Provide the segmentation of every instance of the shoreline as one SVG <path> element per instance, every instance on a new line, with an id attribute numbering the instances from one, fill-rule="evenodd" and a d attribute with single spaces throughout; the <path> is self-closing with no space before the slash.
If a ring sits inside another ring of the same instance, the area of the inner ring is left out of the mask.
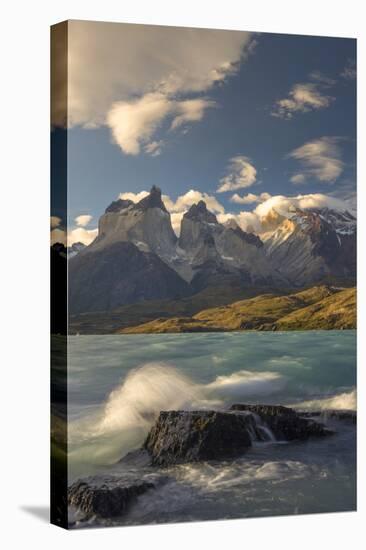
<path id="1" fill-rule="evenodd" d="M 200 500 L 202 489 L 194 483 L 196 470 L 198 483 L 203 473 L 220 477 L 233 469 L 232 481 L 228 478 L 229 488 L 235 492 L 242 484 L 242 477 L 248 475 L 243 488 L 249 484 L 254 491 L 259 490 L 259 500 L 263 498 L 261 493 L 263 484 L 269 483 L 274 490 L 273 482 L 291 486 L 306 478 L 310 471 L 313 477 L 318 459 L 314 459 L 317 455 L 322 456 L 323 436 L 331 437 L 333 447 L 337 447 L 345 432 L 352 442 L 354 449 L 348 447 L 348 453 L 355 451 L 355 427 L 357 411 L 336 410 L 296 412 L 287 407 L 259 405 L 234 405 L 262 412 L 260 420 L 254 413 L 247 414 L 232 408 L 224 414 L 238 416 L 246 422 L 250 419 L 249 427 L 251 443 L 241 448 L 240 453 L 220 458 L 216 457 L 206 460 L 204 447 L 198 450 L 204 454 L 195 460 L 161 461 L 151 460 L 151 453 L 155 447 L 160 457 L 164 445 L 168 453 L 176 448 L 173 443 L 175 430 L 170 419 L 185 416 L 191 419 L 197 414 L 201 420 L 198 430 L 208 430 L 202 421 L 211 415 L 210 411 L 162 411 L 141 448 L 126 455 L 116 464 L 95 475 L 74 480 L 69 489 L 69 507 L 72 519 L 70 527 L 80 526 L 116 525 L 151 523 L 132 520 L 134 515 L 139 513 L 139 502 L 152 501 L 171 486 L 176 491 L 184 491 L 187 483 L 186 476 L 194 475 L 191 498 Z M 250 430 L 264 427 L 264 413 L 272 415 L 272 426 L 278 433 L 290 427 L 291 440 L 284 441 L 280 438 L 266 439 L 266 430 L 254 432 Z M 180 448 L 184 448 L 184 437 L 191 441 L 192 423 L 178 425 L 181 438 Z M 306 419 L 305 424 L 300 423 L 303 428 L 314 430 L 315 416 L 315 433 L 296 432 L 300 418 Z M 214 427 L 215 445 L 222 449 L 216 437 L 220 434 L 220 423 Z M 281 415 L 287 418 L 278 432 L 278 420 Z M 326 418 L 327 424 L 326 431 L 317 431 L 323 422 Z M 322 485 L 322 472 L 312 480 Z M 300 456 L 306 460 L 304 464 L 294 459 Z M 163 417 L 165 424 L 159 426 L 159 419 Z M 180 516 L 175 521 L 185 521 Z M 234 431 L 238 428 L 231 426 Z M 339 454 L 336 459 L 341 460 Z"/>

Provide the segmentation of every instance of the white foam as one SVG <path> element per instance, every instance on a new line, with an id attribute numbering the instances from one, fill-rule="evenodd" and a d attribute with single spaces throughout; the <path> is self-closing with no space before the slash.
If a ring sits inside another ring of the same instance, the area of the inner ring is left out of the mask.
<path id="1" fill-rule="evenodd" d="M 254 372 L 243 370 L 226 376 L 218 376 L 215 381 L 207 385 L 206 389 L 219 395 L 224 395 L 226 399 L 239 398 L 246 399 L 271 394 L 281 390 L 286 383 L 286 378 L 277 372 L 266 372 L 268 371 Z"/>
<path id="2" fill-rule="evenodd" d="M 320 410 L 330 409 L 339 410 L 356 410 L 357 406 L 357 395 L 356 388 L 348 392 L 345 392 L 328 397 L 317 399 L 305 401 L 300 403 L 296 403 L 291 406 L 299 409 Z"/>
<path id="3" fill-rule="evenodd" d="M 112 391 L 104 404 L 81 418 L 69 423 L 68 437 L 70 462 L 74 465 L 93 464 L 113 463 L 130 451 L 140 446 L 161 410 L 221 409 L 235 398 L 255 400 L 257 396 L 268 395 L 282 388 L 285 380 L 282 376 L 274 372 L 250 372 L 245 370 L 225 376 L 219 376 L 210 384 L 198 384 L 175 368 L 165 363 L 149 363 L 131 371 L 116 389 Z"/>
<path id="4" fill-rule="evenodd" d="M 234 487 L 236 488 L 250 484 L 257 480 L 264 481 L 269 481 L 280 483 L 285 481 L 307 477 L 311 472 L 310 467 L 301 462 L 289 460 L 285 461 L 280 461 L 258 462 L 245 459 L 236 461 L 229 464 L 225 463 L 218 465 L 214 465 L 207 463 L 180 465 L 176 473 L 177 479 L 203 489 L 209 492 L 213 492 Z"/>
<path id="5" fill-rule="evenodd" d="M 111 392 L 104 408 L 103 416 L 99 424 L 99 429 L 104 432 L 111 431 L 137 425 L 150 425 L 161 410 L 177 409 L 191 406 L 194 402 L 199 402 L 201 397 L 200 387 L 173 367 L 162 363 L 149 363 L 140 368 L 131 371 L 121 385 Z"/>

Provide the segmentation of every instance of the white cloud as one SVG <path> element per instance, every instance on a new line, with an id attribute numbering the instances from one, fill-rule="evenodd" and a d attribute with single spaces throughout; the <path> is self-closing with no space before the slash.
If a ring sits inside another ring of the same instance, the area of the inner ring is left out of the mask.
<path id="1" fill-rule="evenodd" d="M 166 208 L 171 213 L 171 220 L 173 228 L 177 235 L 179 235 L 181 221 L 184 214 L 192 205 L 197 203 L 202 200 L 206 203 L 207 208 L 211 211 L 217 214 L 224 214 L 225 210 L 224 206 L 212 195 L 192 189 L 182 195 L 178 196 L 176 200 L 172 199 L 169 195 L 162 195 L 162 199 Z M 136 203 L 141 200 L 149 194 L 147 191 L 142 191 L 138 193 L 128 192 L 120 193 L 118 198 L 126 200 L 131 200 Z"/>
<path id="2" fill-rule="evenodd" d="M 306 182 L 306 177 L 304 174 L 300 173 L 295 173 L 290 179 L 291 182 L 295 184 L 301 184 Z"/>
<path id="3" fill-rule="evenodd" d="M 137 100 L 129 102 L 125 101 L 121 101 L 114 103 L 107 115 L 107 123 L 111 129 L 114 140 L 126 154 L 137 155 L 140 151 L 141 144 L 148 142 L 163 120 L 171 110 L 171 102 L 162 93 L 150 93 Z"/>
<path id="4" fill-rule="evenodd" d="M 56 216 L 52 216 L 51 215 L 50 220 L 51 229 L 58 227 L 61 223 L 61 218 Z"/>
<path id="5" fill-rule="evenodd" d="M 215 103 L 207 99 L 199 98 L 201 99 L 195 99 L 187 100 L 175 103 L 177 113 L 179 113 L 174 119 L 171 125 L 171 129 L 175 129 L 182 125 L 190 122 L 194 122 L 199 121 L 203 118 L 205 110 L 210 107 L 214 107 Z"/>
<path id="6" fill-rule="evenodd" d="M 293 197 L 289 197 L 281 195 L 274 196 L 269 199 L 255 208 L 254 213 L 260 218 L 266 215 L 272 208 L 280 214 L 288 217 L 291 216 L 291 209 L 296 208 L 302 209 L 315 208 L 324 208 L 326 207 L 343 211 L 347 208 L 347 204 L 342 200 L 325 194 L 315 193 L 316 194 L 298 195 Z"/>
<path id="7" fill-rule="evenodd" d="M 272 196 L 268 193 L 264 192 L 258 195 L 251 193 L 248 194 L 242 197 L 236 193 L 230 198 L 230 201 L 237 204 L 247 204 L 260 203 L 266 201 Z"/>
<path id="8" fill-rule="evenodd" d="M 253 211 L 242 211 L 237 214 L 227 213 L 218 215 L 218 222 L 223 223 L 233 218 L 244 231 L 253 231 L 260 234 L 262 231 L 262 218 L 266 216 L 272 209 L 279 213 L 279 214 L 288 218 L 292 217 L 294 208 L 304 209 L 313 208 L 323 208 L 327 207 L 333 209 L 342 211 L 349 210 L 351 206 L 348 202 L 329 195 L 319 194 L 309 194 L 305 195 L 299 195 L 292 197 L 279 195 L 271 197 L 256 206 Z"/>
<path id="9" fill-rule="evenodd" d="M 174 212 L 176 213 L 171 213 L 171 221 L 173 229 L 177 236 L 179 236 L 181 227 L 181 222 L 185 212 Z"/>
<path id="10" fill-rule="evenodd" d="M 153 141 L 145 145 L 144 150 L 145 152 L 154 157 L 155 156 L 159 156 L 161 153 L 162 147 L 164 143 L 162 139 L 158 141 Z"/>
<path id="11" fill-rule="evenodd" d="M 51 242 L 51 245 L 58 243 L 66 245 L 66 232 L 65 230 L 58 227 L 52 229 L 50 238 Z"/>
<path id="12" fill-rule="evenodd" d="M 167 203 L 163 198 L 164 201 L 168 210 L 172 212 L 183 212 L 189 209 L 192 205 L 197 203 L 202 199 L 206 204 L 208 209 L 213 212 L 218 213 L 224 213 L 225 211 L 224 207 L 222 206 L 214 196 L 192 189 L 183 195 L 179 196 L 175 202 L 173 201 Z"/>
<path id="13" fill-rule="evenodd" d="M 222 213 L 226 210 L 224 208 L 215 197 L 206 193 L 191 189 L 183 195 L 178 196 L 176 200 L 174 200 L 168 195 L 162 195 L 162 199 L 168 211 L 174 213 L 186 212 L 192 205 L 197 203 L 201 200 L 205 201 L 207 208 L 213 212 Z M 141 200 L 149 194 L 147 191 L 142 191 L 138 193 L 128 192 L 120 193 L 118 198 L 126 200 L 131 200 L 136 203 Z"/>
<path id="14" fill-rule="evenodd" d="M 289 92 L 288 97 L 277 100 L 271 113 L 272 116 L 288 119 L 292 118 L 294 113 L 299 112 L 305 113 L 314 110 L 324 109 L 330 105 L 334 98 L 323 94 L 320 89 L 320 83 L 315 83 L 299 83 L 294 85 Z"/>
<path id="15" fill-rule="evenodd" d="M 340 176 L 345 165 L 341 159 L 341 151 L 339 145 L 340 138 L 326 136 L 306 143 L 300 147 L 291 152 L 288 156 L 300 162 L 303 168 L 301 175 L 300 182 L 298 176 L 301 174 L 295 174 L 292 178 L 293 183 L 304 183 L 305 179 L 310 178 L 314 178 L 322 182 L 327 182 L 332 183 Z M 295 182 L 293 179 L 295 176 Z"/>
<path id="16" fill-rule="evenodd" d="M 126 200 L 130 200 L 135 203 L 138 202 L 148 195 L 149 195 L 149 192 L 144 190 L 138 193 L 128 192 L 120 193 L 118 197 L 118 199 Z"/>
<path id="17" fill-rule="evenodd" d="M 80 215 L 75 218 L 75 223 L 80 227 L 85 227 L 89 224 L 92 219 L 92 216 L 90 215 Z"/>
<path id="18" fill-rule="evenodd" d="M 257 174 L 256 168 L 251 164 L 251 160 L 247 157 L 243 156 L 237 156 L 230 159 L 228 170 L 228 174 L 220 180 L 220 185 L 216 192 L 220 193 L 239 189 L 249 187 L 255 183 Z"/>
<path id="19" fill-rule="evenodd" d="M 89 245 L 95 239 L 98 234 L 98 228 L 92 229 L 86 229 L 82 227 L 77 227 L 79 228 L 71 229 L 68 233 L 68 239 L 67 237 L 68 247 L 75 243 L 80 242 L 86 245 Z"/>
<path id="20" fill-rule="evenodd" d="M 75 243 L 80 242 L 88 246 L 96 237 L 98 233 L 98 228 L 88 230 L 82 227 L 77 227 L 79 228 L 70 229 L 67 233 L 65 229 L 56 228 L 51 231 L 51 245 L 56 243 L 60 243 L 66 246 L 70 246 Z"/>
<path id="21" fill-rule="evenodd" d="M 174 202 L 168 195 L 163 195 L 162 198 L 168 211 L 170 212 L 172 225 L 175 233 L 179 235 L 182 218 L 189 207 L 201 200 L 205 201 L 208 209 L 215 213 L 219 222 L 224 223 L 232 219 L 245 231 L 253 231 L 261 234 L 262 229 L 261 220 L 271 209 L 288 218 L 292 217 L 294 208 L 304 209 L 311 208 L 330 208 L 341 211 L 352 210 L 352 203 L 333 196 L 318 193 L 290 197 L 281 195 L 271 196 L 266 192 L 259 195 L 247 195 L 252 199 L 251 203 L 256 205 L 253 211 L 242 211 L 238 213 L 225 212 L 224 207 L 211 195 L 193 189 L 178 197 Z M 82 227 L 77 227 L 69 230 L 67 240 L 68 246 L 80 241 L 88 246 L 98 235 L 98 229 L 86 229 Z M 51 232 L 51 244 L 58 242 L 66 245 L 66 230 L 56 227 Z M 149 194 L 146 190 L 138 193 L 127 192 L 119 194 L 119 198 L 131 200 L 137 202 Z M 242 204 L 250 204 L 248 201 Z"/>
<path id="22" fill-rule="evenodd" d="M 239 61 L 245 59 L 252 51 L 252 38 L 250 33 L 244 32 L 169 27 L 84 21 L 70 21 L 68 25 L 68 108 L 70 125 L 97 126 L 105 123 L 106 114 L 116 101 L 129 102 L 134 98 L 142 97 L 149 93 L 159 91 L 167 96 L 206 92 L 216 83 L 237 72 Z"/>
<path id="23" fill-rule="evenodd" d="M 260 232 L 261 224 L 258 216 L 253 212 L 246 211 L 242 211 L 237 214 L 230 213 L 220 214 L 216 217 L 220 223 L 224 223 L 230 220 L 235 220 L 236 222 L 243 231 L 253 232 Z"/>
<path id="24" fill-rule="evenodd" d="M 356 65 L 355 60 L 351 59 L 348 59 L 346 64 L 343 70 L 340 75 L 342 77 L 347 80 L 352 80 L 356 78 L 357 74 Z"/>
<path id="25" fill-rule="evenodd" d="M 309 78 L 314 81 L 318 82 L 326 86 L 332 86 L 336 84 L 336 80 L 331 78 L 316 70 L 317 71 L 313 71 L 309 74 Z"/>
<path id="26" fill-rule="evenodd" d="M 240 62 L 254 51 L 251 33 L 244 32 L 212 30 L 80 21 L 70 21 L 68 27 L 68 127 L 79 125 L 85 128 L 96 128 L 102 125 L 109 125 L 114 140 L 125 154 L 138 155 L 142 150 L 149 155 L 159 156 L 164 141 L 153 137 L 167 116 L 171 117 L 170 128 L 174 130 L 185 124 L 202 120 L 207 108 L 215 105 L 211 100 L 196 96 L 208 91 L 217 83 L 221 82 L 238 71 Z M 53 108 L 53 120 L 56 125 L 63 125 L 64 121 L 58 116 L 64 111 L 58 108 L 56 93 Z"/>
<path id="27" fill-rule="evenodd" d="M 163 142 L 151 139 L 167 117 L 174 117 L 171 126 L 172 130 L 188 122 L 194 122 L 202 120 L 206 108 L 214 106 L 212 101 L 205 99 L 199 99 L 179 101 L 172 100 L 161 92 L 153 92 L 131 102 L 123 101 L 114 103 L 107 115 L 107 124 L 111 129 L 114 140 L 121 148 L 125 154 L 136 155 L 140 153 L 142 144 L 146 153 L 156 156 L 160 154 Z"/>

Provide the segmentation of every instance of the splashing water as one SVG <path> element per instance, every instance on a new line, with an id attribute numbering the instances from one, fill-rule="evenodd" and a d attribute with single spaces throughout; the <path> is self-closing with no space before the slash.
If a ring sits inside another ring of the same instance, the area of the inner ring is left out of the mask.
<path id="1" fill-rule="evenodd" d="M 205 384 L 196 383 L 170 365 L 156 362 L 146 364 L 129 372 L 124 381 L 111 392 L 105 404 L 96 411 L 83 418 L 75 420 L 69 424 L 69 454 L 72 464 L 85 462 L 93 464 L 113 463 L 130 451 L 141 446 L 156 418 L 162 410 L 182 409 L 189 410 L 195 409 L 222 408 L 235 397 L 247 398 L 255 394 L 264 395 L 283 387 L 284 381 L 283 377 L 277 373 L 240 371 L 227 376 L 218 376 L 213 383 Z M 273 438 L 268 434 L 268 440 Z"/>
<path id="2" fill-rule="evenodd" d="M 190 379 L 171 366 L 159 363 L 151 363 L 130 372 L 123 383 L 111 393 L 105 406 L 103 415 L 98 427 L 101 432 L 111 431 L 124 429 L 130 426 L 145 425 L 149 427 L 161 410 L 165 410 L 181 408 L 192 408 L 196 402 L 198 406 L 203 399 L 201 386 L 193 383 Z"/>
<path id="3" fill-rule="evenodd" d="M 338 410 L 356 410 L 357 406 L 357 393 L 355 388 L 352 391 L 340 393 L 329 397 L 305 401 L 300 403 L 297 403 L 293 406 L 300 409 L 319 410 L 331 409 Z"/>
<path id="4" fill-rule="evenodd" d="M 204 387 L 192 381 L 173 367 L 162 363 L 149 363 L 141 367 L 130 371 L 124 381 L 115 389 L 111 392 L 105 404 L 100 409 L 85 417 L 69 423 L 69 452 L 70 462 L 74 465 L 86 463 L 93 464 L 111 464 L 119 459 L 128 452 L 140 446 L 161 410 L 178 409 L 206 408 L 210 406 L 220 406 L 220 402 L 205 399 L 204 392 Z"/>
<path id="5" fill-rule="evenodd" d="M 224 409 L 236 402 L 278 404 L 318 410 L 323 408 L 352 409 L 356 407 L 355 334 L 348 331 L 276 334 L 268 333 L 160 335 L 142 336 L 88 336 L 70 338 L 70 363 L 68 383 L 69 407 L 68 437 L 69 447 L 69 484 L 77 477 L 107 472 L 119 473 L 131 468 L 138 474 L 144 471 L 144 463 L 132 458 L 127 465 L 118 462 L 126 453 L 140 447 L 160 411 L 170 409 Z M 324 441 L 316 440 L 297 445 L 285 445 L 273 441 L 273 436 L 266 425 L 253 416 L 252 447 L 246 455 L 234 461 L 183 465 L 169 469 L 170 481 L 141 497 L 125 519 L 128 524 L 230 517 L 257 516 L 307 512 L 351 510 L 355 508 L 355 425 L 329 418 L 329 426 L 335 428 L 337 435 Z"/>

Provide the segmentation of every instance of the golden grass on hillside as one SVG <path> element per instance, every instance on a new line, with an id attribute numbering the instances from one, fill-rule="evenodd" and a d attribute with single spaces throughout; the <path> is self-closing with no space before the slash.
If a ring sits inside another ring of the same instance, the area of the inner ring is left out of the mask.
<path id="1" fill-rule="evenodd" d="M 232 303 L 227 305 L 206 309 L 192 316 L 173 317 L 168 319 L 160 318 L 132 327 L 122 328 L 116 332 L 123 333 L 160 333 L 258 330 L 295 330 L 356 328 L 356 288 L 340 289 L 323 285 L 285 296 L 277 296 L 273 294 L 266 294 Z"/>
<path id="2" fill-rule="evenodd" d="M 276 322 L 277 330 L 291 330 L 306 329 L 306 330 L 327 328 L 328 329 L 351 329 L 356 328 L 356 288 L 346 289 L 331 296 L 325 298 L 314 304 L 291 313 L 282 318 Z"/>

